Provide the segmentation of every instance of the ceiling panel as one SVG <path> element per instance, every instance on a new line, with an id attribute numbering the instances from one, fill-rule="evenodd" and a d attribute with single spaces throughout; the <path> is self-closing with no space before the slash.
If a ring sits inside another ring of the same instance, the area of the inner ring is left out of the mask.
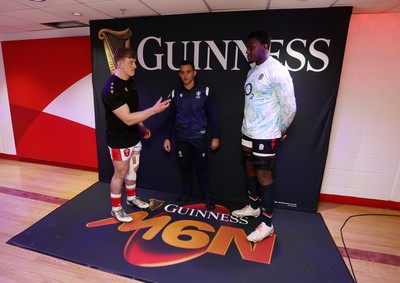
<path id="1" fill-rule="evenodd" d="M 13 0 L 13 2 L 19 3 L 29 7 L 32 8 L 37 8 L 39 9 L 47 7 L 58 6 L 68 5 L 72 4 L 76 4 L 80 2 L 79 0 L 46 0 L 42 2 L 37 2 L 29 0 Z M 0 0 L 2 1 L 4 0 Z"/>
<path id="2" fill-rule="evenodd" d="M 88 25 L 90 20 L 95 20 L 116 18 L 184 14 L 229 11 L 258 10 L 292 9 L 309 8 L 319 8 L 349 6 L 353 6 L 353 14 L 364 13 L 400 13 L 400 0 L 47 0 L 43 2 L 35 2 L 27 0 L 0 0 L 0 41 L 2 35 L 16 32 L 40 30 L 52 28 L 39 24 L 51 22 L 76 21 Z M 72 16 L 74 12 L 82 13 L 80 17 Z"/>
<path id="3" fill-rule="evenodd" d="M 166 1 L 152 0 L 140 0 L 144 3 L 150 7 L 156 12 L 161 15 L 185 14 L 200 13 L 206 13 L 210 11 L 204 0 L 170 0 Z"/>
<path id="4" fill-rule="evenodd" d="M 269 7 L 271 9 L 294 9 L 311 8 L 309 7 L 316 8 L 327 8 L 331 6 L 331 5 L 337 1 L 333 0 L 305 0 L 301 1 L 297 0 L 271 0 L 271 3 Z"/>
<path id="5" fill-rule="evenodd" d="M 115 18 L 133 17 L 146 16 L 159 15 L 153 10 L 144 4 L 140 1 L 136 0 L 115 0 L 113 1 L 89 2 L 84 5 L 86 5 L 103 13 Z"/>
<path id="6" fill-rule="evenodd" d="M 34 23 L 27 23 L 29 24 L 24 24 L 16 26 L 14 27 L 19 29 L 14 31 L 17 32 L 21 32 L 21 30 L 26 31 L 37 31 L 48 30 L 52 30 L 56 29 L 56 28 L 40 24 Z"/>
<path id="7" fill-rule="evenodd" d="M 28 9 L 29 7 L 25 5 L 22 5 L 14 1 L 7 0 L 3 0 L 1 1 L 0 10 L 0 14 L 1 12 L 14 11 Z"/>
<path id="8" fill-rule="evenodd" d="M 11 12 L 7 12 L 1 13 L 3 15 L 22 20 L 27 20 L 28 22 L 37 23 L 46 23 L 53 22 L 66 21 L 67 19 L 54 15 L 48 13 L 41 10 L 33 9 L 29 9 L 25 10 L 20 10 Z"/>
<path id="9" fill-rule="evenodd" d="M 268 3 L 271 1 L 267 0 L 254 0 L 250 1 L 236 0 L 205 0 L 214 12 L 215 11 L 221 11 L 248 10 L 264 10 L 268 8 Z"/>
<path id="10" fill-rule="evenodd" d="M 111 16 L 103 13 L 97 10 L 85 5 L 81 4 L 74 5 L 58 6 L 43 8 L 43 11 L 68 19 L 72 21 L 77 21 L 81 22 L 85 24 L 89 24 L 89 20 L 104 19 L 114 18 Z M 75 13 L 80 13 L 80 17 L 73 14 Z"/>
<path id="11" fill-rule="evenodd" d="M 33 22 L 31 22 L 16 18 L 7 16 L 8 15 L 0 15 L 0 26 L 4 26 L 9 27 L 14 26 L 23 25 L 31 23 Z"/>

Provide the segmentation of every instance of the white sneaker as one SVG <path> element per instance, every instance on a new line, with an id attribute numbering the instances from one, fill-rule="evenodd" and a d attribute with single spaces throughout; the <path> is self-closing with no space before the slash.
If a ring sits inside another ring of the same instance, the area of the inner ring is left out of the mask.
<path id="1" fill-rule="evenodd" d="M 126 201 L 127 205 L 133 207 L 135 206 L 142 209 L 145 209 L 149 207 L 149 203 L 145 202 L 141 200 L 140 200 L 138 196 L 135 196 L 132 200 L 128 200 Z"/>
<path id="2" fill-rule="evenodd" d="M 119 209 L 115 211 L 113 210 L 111 211 L 111 215 L 117 219 L 118 221 L 127 223 L 132 221 L 134 219 L 126 213 L 122 207 L 119 207 Z"/>
<path id="3" fill-rule="evenodd" d="M 250 216 L 257 218 L 260 214 L 261 212 L 260 208 L 254 209 L 249 205 L 248 205 L 243 208 L 238 210 L 235 210 L 230 213 L 233 215 L 233 216 L 241 218 L 241 217 Z"/>
<path id="4" fill-rule="evenodd" d="M 247 238 L 249 242 L 260 242 L 267 237 L 272 236 L 274 232 L 274 228 L 272 224 L 271 227 L 268 227 L 263 221 L 252 233 L 247 236 Z"/>

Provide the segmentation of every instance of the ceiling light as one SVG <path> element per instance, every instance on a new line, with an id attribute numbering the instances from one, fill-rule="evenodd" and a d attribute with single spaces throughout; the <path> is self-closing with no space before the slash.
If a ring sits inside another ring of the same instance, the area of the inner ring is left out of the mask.
<path id="1" fill-rule="evenodd" d="M 73 15 L 76 16 L 81 16 L 81 13 L 78 12 L 74 12 Z"/>

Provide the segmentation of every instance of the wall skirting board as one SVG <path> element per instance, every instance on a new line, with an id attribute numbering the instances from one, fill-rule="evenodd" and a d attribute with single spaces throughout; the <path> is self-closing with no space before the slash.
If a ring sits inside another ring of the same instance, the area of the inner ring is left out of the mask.
<path id="1" fill-rule="evenodd" d="M 387 209 L 400 210 L 400 202 L 396 202 L 388 200 L 384 200 L 370 199 L 356 197 L 325 194 L 320 194 L 320 196 L 319 201 L 337 203 L 342 204 L 362 206 L 381 208 Z"/>
<path id="2" fill-rule="evenodd" d="M 94 167 L 77 164 L 73 164 L 58 162 L 53 161 L 49 160 L 42 160 L 27 158 L 19 157 L 15 155 L 6 154 L 0 153 L 0 158 L 19 161 L 24 162 L 35 163 L 39 164 L 55 166 L 68 168 L 73 169 L 83 170 L 87 171 L 96 172 L 98 171 L 98 167 Z"/>

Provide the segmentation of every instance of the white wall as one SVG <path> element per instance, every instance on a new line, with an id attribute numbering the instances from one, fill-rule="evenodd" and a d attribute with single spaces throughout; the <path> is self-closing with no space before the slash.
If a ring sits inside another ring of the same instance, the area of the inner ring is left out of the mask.
<path id="1" fill-rule="evenodd" d="M 16 155 L 16 150 L 12 125 L 10 111 L 9 101 L 5 75 L 4 64 L 1 64 L 0 67 L 0 153 L 12 155 Z M 1 47 L 0 50 L 0 61 L 3 62 L 3 55 Z"/>
<path id="2" fill-rule="evenodd" d="M 321 192 L 327 194 L 383 200 L 400 201 L 400 86 L 400 13 L 352 15 L 343 66 L 339 92 L 334 118 L 327 163 Z"/>

